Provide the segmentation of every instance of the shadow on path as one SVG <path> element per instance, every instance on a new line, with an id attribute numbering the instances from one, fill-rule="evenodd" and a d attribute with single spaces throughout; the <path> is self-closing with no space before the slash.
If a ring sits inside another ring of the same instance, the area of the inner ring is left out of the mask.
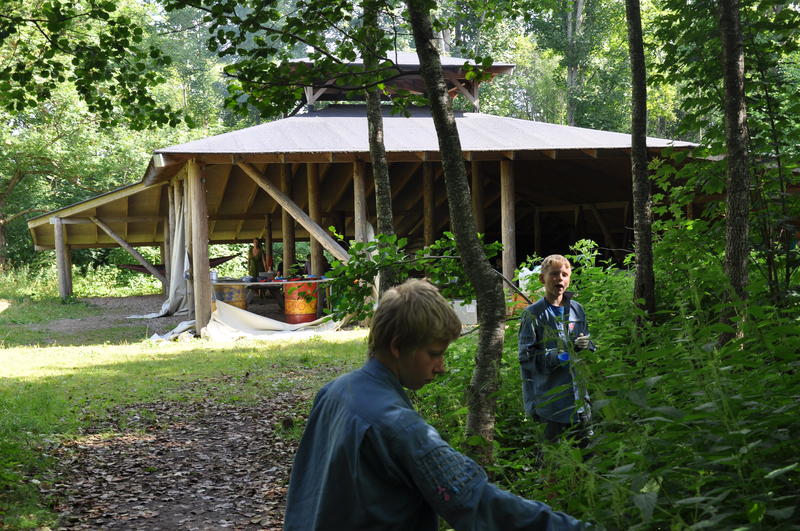
<path id="1" fill-rule="evenodd" d="M 292 459 L 297 445 L 297 436 L 305 419 L 292 417 L 298 406 L 309 397 L 294 391 L 280 393 L 255 405 L 218 404 L 211 401 L 150 403 L 118 408 L 93 424 L 92 432 L 60 448 L 58 454 L 61 481 L 51 493 L 60 501 L 56 507 L 61 516 L 60 529 L 106 529 L 189 530 L 229 529 L 246 530 L 282 530 L 286 491 Z"/>

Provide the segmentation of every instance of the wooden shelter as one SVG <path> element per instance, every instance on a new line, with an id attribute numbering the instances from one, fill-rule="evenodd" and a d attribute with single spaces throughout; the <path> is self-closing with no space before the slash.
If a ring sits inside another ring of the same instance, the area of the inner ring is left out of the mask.
<path id="1" fill-rule="evenodd" d="M 187 242 L 192 260 L 195 313 L 199 331 L 211 312 L 207 243 L 247 242 L 256 237 L 285 242 L 284 264 L 292 264 L 295 240 L 312 240 L 312 272 L 322 273 L 324 248 L 337 259 L 346 260 L 346 252 L 325 228 L 332 226 L 349 239 L 364 241 L 375 216 L 374 184 L 371 173 L 365 106 L 358 104 L 337 105 L 240 130 L 155 151 L 142 181 L 28 221 L 36 249 L 57 249 L 62 297 L 70 293 L 69 249 L 122 245 L 134 252 L 136 245 L 170 247 L 170 225 L 178 217 L 176 198 L 184 198 Z M 628 248 L 632 237 L 630 135 L 467 112 L 455 114 L 469 178 L 478 230 L 486 235 L 486 241 L 503 241 L 502 272 L 511 279 L 519 255 L 563 251 L 578 238 L 593 238 L 609 249 Z M 411 248 L 430 244 L 449 228 L 449 213 L 437 139 L 431 116 L 426 109 L 414 109 L 410 117 L 384 114 L 384 138 L 389 164 L 396 233 L 409 238 Z M 682 149 L 693 147 L 690 143 L 650 138 L 647 149 L 654 157 L 667 147 Z M 459 80 L 458 72 L 448 78 Z M 171 253 L 163 252 L 165 262 Z"/>

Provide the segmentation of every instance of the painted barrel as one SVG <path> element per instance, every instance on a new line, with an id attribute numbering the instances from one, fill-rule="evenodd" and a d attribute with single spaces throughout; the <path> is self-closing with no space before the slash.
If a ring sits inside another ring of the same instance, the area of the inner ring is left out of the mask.
<path id="1" fill-rule="evenodd" d="M 246 286 L 242 285 L 232 285 L 216 284 L 213 286 L 215 299 L 237 307 L 241 309 L 246 309 L 247 304 L 246 299 Z"/>
<path id="2" fill-rule="evenodd" d="M 317 317 L 318 283 L 312 283 L 299 281 L 297 282 L 286 282 L 283 288 L 284 292 L 285 314 L 287 324 L 288 323 L 294 324 L 314 321 Z"/>

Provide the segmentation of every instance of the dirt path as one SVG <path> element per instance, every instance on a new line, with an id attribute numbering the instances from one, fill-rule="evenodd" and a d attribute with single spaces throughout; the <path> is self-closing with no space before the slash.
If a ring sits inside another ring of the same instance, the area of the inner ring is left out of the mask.
<path id="1" fill-rule="evenodd" d="M 72 319 L 58 319 L 27 326 L 33 330 L 46 330 L 51 334 L 51 343 L 70 343 L 71 336 L 78 336 L 94 330 L 100 330 L 112 328 L 129 328 L 135 331 L 143 337 L 149 337 L 154 333 L 163 334 L 175 328 L 177 324 L 188 319 L 188 316 L 172 316 L 150 319 L 129 319 L 130 315 L 144 315 L 157 312 L 161 309 L 164 299 L 164 295 L 145 295 L 125 297 L 101 297 L 81 298 L 80 300 L 101 310 L 101 315 Z"/>
<path id="2" fill-rule="evenodd" d="M 96 424 L 94 432 L 58 450 L 62 481 L 51 492 L 61 501 L 56 508 L 62 516 L 61 530 L 92 529 L 202 530 L 223 529 L 254 530 L 278 530 L 282 528 L 287 481 L 297 441 L 288 435 L 297 419 L 291 413 L 306 396 L 284 392 L 255 406 L 244 407 L 218 404 L 208 401 L 197 403 L 142 404 L 109 412 L 107 419 Z M 121 428 L 113 419 L 132 419 L 133 423 Z M 111 437 L 99 435 L 110 431 L 118 434 Z"/>
<path id="3" fill-rule="evenodd" d="M 304 420 L 293 416 L 302 402 L 310 398 L 309 391 L 281 393 L 252 406 L 221 404 L 210 401 L 139 404 L 109 411 L 105 418 L 95 420 L 84 436 L 59 448 L 54 455 L 58 462 L 59 480 L 48 494 L 59 500 L 56 509 L 62 517 L 59 530 L 207 530 L 226 529 L 249 530 L 282 530 L 286 490 L 292 460 L 298 442 L 296 434 Z M 174 328 L 186 316 L 143 320 L 128 319 L 129 315 L 152 313 L 160 308 L 163 296 L 141 296 L 137 297 L 81 299 L 102 309 L 101 315 L 77 319 L 63 319 L 33 326 L 51 332 L 55 342 L 61 342 L 72 335 L 116 327 L 142 327 L 145 322 L 151 332 L 164 333 Z"/>

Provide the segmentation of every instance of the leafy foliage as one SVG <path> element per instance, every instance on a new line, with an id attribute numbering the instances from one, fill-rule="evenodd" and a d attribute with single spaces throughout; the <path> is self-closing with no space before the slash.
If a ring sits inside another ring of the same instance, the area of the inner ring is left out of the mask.
<path id="1" fill-rule="evenodd" d="M 778 303 L 791 292 L 791 280 L 800 263 L 795 245 L 800 202 L 796 193 L 791 193 L 800 180 L 796 170 L 800 130 L 794 118 L 800 108 L 800 95 L 793 88 L 799 79 L 796 64 L 800 42 L 800 35 L 796 30 L 800 22 L 799 11 L 772 0 L 752 0 L 741 4 L 745 62 L 745 79 L 750 150 L 749 157 L 751 184 L 750 245 L 755 251 L 753 258 L 758 272 L 769 287 L 769 297 Z M 661 14 L 655 19 L 656 35 L 664 53 L 653 81 L 680 80 L 677 86 L 684 114 L 681 125 L 684 131 L 703 131 L 702 148 L 697 155 L 712 160 L 696 160 L 679 166 L 676 174 L 660 165 L 657 179 L 675 209 L 685 206 L 704 194 L 707 219 L 725 215 L 721 201 L 725 187 L 725 140 L 723 116 L 724 101 L 719 57 L 721 46 L 715 17 L 709 17 L 717 8 L 713 2 L 705 1 L 687 4 L 665 0 Z"/>
<path id="2" fill-rule="evenodd" d="M 501 368 L 502 384 L 498 398 L 496 464 L 489 469 L 498 482 L 513 492 L 550 503 L 555 508 L 614 529 L 754 529 L 795 528 L 798 521 L 800 463 L 793 448 L 800 431 L 800 379 L 798 371 L 797 301 L 791 316 L 770 305 L 752 305 L 747 309 L 745 338 L 717 350 L 715 339 L 721 331 L 717 318 L 723 274 L 707 244 L 698 248 L 704 226 L 675 227 L 656 246 L 656 273 L 663 287 L 657 323 L 638 331 L 634 325 L 638 309 L 628 300 L 633 277 L 614 266 L 597 263 L 586 243 L 573 256 L 573 285 L 590 321 L 592 335 L 599 348 L 586 367 L 592 399 L 595 437 L 584 452 L 567 441 L 545 444 L 541 425 L 524 418 L 516 345 L 517 323 L 509 322 Z M 465 450 L 469 442 L 463 433 L 464 395 L 471 371 L 474 337 L 468 336 L 454 344 L 447 353 L 448 375 L 415 394 L 415 403 L 452 444 Z"/>
<path id="3" fill-rule="evenodd" d="M 0 69 L 0 90 L 5 111 L 14 113 L 21 112 L 49 99 L 60 85 L 66 82 L 72 83 L 89 108 L 105 124 L 115 124 L 119 118 L 119 106 L 126 108 L 129 121 L 137 129 L 149 127 L 152 123 L 178 125 L 178 114 L 169 106 L 157 101 L 152 92 L 153 87 L 167 82 L 161 71 L 171 63 L 171 58 L 155 45 L 145 43 L 146 33 L 143 22 L 136 13 L 112 1 L 89 2 L 52 0 L 40 4 L 16 1 L 4 2 L 4 11 L 0 18 L 0 45 L 2 65 Z"/>
<path id="4" fill-rule="evenodd" d="M 346 264 L 335 260 L 332 264 L 332 270 L 326 274 L 331 278 L 331 293 L 332 315 L 339 320 L 349 316 L 358 321 L 371 316 L 374 303 L 374 280 L 382 272 L 389 271 L 398 284 L 411 276 L 424 276 L 437 286 L 445 297 L 469 302 L 474 299 L 474 290 L 469 282 L 459 259 L 454 234 L 446 232 L 443 238 L 412 254 L 405 249 L 408 239 L 390 235 L 379 234 L 370 242 L 353 242 L 348 250 L 349 259 Z M 499 242 L 483 245 L 488 258 L 492 258 L 500 252 L 502 246 Z"/>

